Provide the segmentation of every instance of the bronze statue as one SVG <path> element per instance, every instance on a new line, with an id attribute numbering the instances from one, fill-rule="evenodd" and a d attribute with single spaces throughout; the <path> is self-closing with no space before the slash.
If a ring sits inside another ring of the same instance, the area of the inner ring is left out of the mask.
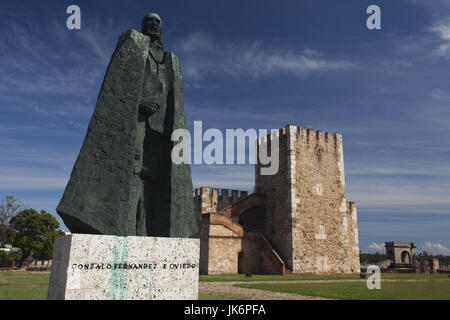
<path id="1" fill-rule="evenodd" d="M 189 164 L 174 164 L 171 160 L 171 152 L 173 145 L 171 138 L 173 130 L 186 127 L 182 94 L 182 77 L 178 59 L 172 52 L 164 51 L 162 41 L 162 21 L 156 13 L 150 13 L 143 18 L 141 32 L 130 30 L 124 33 L 119 40 L 108 67 L 97 102 L 82 148 L 75 164 L 64 194 L 58 206 L 57 211 L 71 232 L 117 235 L 159 236 L 176 237 L 191 237 L 198 232 L 198 222 L 195 216 L 192 189 L 191 173 Z"/>

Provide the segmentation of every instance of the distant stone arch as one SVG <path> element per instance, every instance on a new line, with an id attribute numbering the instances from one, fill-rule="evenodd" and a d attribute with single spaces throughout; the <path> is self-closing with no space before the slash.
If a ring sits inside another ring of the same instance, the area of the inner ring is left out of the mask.
<path id="1" fill-rule="evenodd" d="M 413 258 L 416 253 L 415 249 L 416 247 L 413 242 L 403 242 L 389 241 L 385 243 L 386 253 L 388 259 L 392 260 L 394 264 L 398 265 L 402 265 L 408 267 L 410 267 L 413 262 Z"/>

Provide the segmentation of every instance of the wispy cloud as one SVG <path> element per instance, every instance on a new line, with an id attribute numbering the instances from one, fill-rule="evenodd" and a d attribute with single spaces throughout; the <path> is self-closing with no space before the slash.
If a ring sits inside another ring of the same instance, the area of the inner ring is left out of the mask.
<path id="1" fill-rule="evenodd" d="M 0 140 L 0 146 L 4 151 L 7 147 L 8 151 L 2 154 L 0 165 L 0 172 L 10 172 L 21 166 L 26 167 L 26 168 L 39 171 L 39 168 L 43 166 L 50 167 L 54 170 L 66 170 L 71 169 L 76 158 L 76 151 L 68 152 L 57 151 L 47 147 L 43 147 L 39 148 L 31 146 L 27 146 L 16 141 L 8 142 L 4 143 L 3 140 Z M 11 147 L 12 144 L 19 145 L 15 147 Z M 49 172 L 51 176 L 53 174 Z"/>
<path id="2" fill-rule="evenodd" d="M 408 2 L 426 9 L 432 12 L 435 12 L 440 13 L 445 12 L 446 9 L 450 8 L 450 0 L 435 0 L 431 1 L 415 0 L 407 0 Z"/>
<path id="3" fill-rule="evenodd" d="M 245 190 L 253 192 L 254 180 L 254 167 L 251 165 L 213 165 L 209 166 L 205 165 L 192 165 L 193 183 L 195 189 L 202 186 L 233 189 L 240 190 Z"/>
<path id="4" fill-rule="evenodd" d="M 371 250 L 376 252 L 380 252 L 380 253 L 384 252 L 385 247 L 384 244 L 385 243 L 378 243 L 374 242 L 372 243 L 367 247 Z"/>
<path id="5" fill-rule="evenodd" d="M 439 21 L 430 28 L 430 30 L 436 34 L 441 40 L 441 42 L 438 46 L 436 50 L 437 55 L 442 56 L 447 56 L 450 51 L 450 17 L 449 17 Z"/>
<path id="6" fill-rule="evenodd" d="M 350 169 L 346 171 L 352 173 L 347 175 L 347 191 L 349 199 L 355 200 L 358 204 L 358 206 L 367 210 L 371 208 L 380 211 L 412 213 L 441 213 L 450 214 L 450 199 L 448 196 L 450 189 L 450 184 L 446 177 L 430 176 L 425 174 L 420 176 L 414 175 L 405 175 L 393 173 L 389 174 L 353 174 Z"/>
<path id="7" fill-rule="evenodd" d="M 437 243 L 426 242 L 423 247 L 423 251 L 424 250 L 429 253 L 436 255 L 450 255 L 450 249 L 441 244 Z"/>
<path id="8" fill-rule="evenodd" d="M 32 21 L 10 21 L 1 23 L 3 32 L 0 37 L 2 44 L 0 50 L 2 74 L 0 76 L 0 91 L 6 93 L 45 94 L 68 95 L 83 97 L 92 93 L 99 88 L 99 84 L 117 39 L 118 28 L 111 19 L 91 22 L 85 19 L 85 23 L 89 26 L 76 31 L 67 30 L 64 24 L 55 22 L 42 26 Z"/>
<path id="9" fill-rule="evenodd" d="M 220 74 L 235 77 L 242 77 L 255 78 L 270 75 L 291 75 L 299 77 L 303 77 L 316 72 L 339 71 L 353 69 L 357 64 L 346 60 L 335 60 L 327 58 L 320 52 L 309 49 L 298 51 L 280 48 L 272 48 L 259 41 L 244 43 L 220 42 L 201 32 L 195 32 L 178 41 L 175 45 L 183 61 L 183 72 L 186 77 L 198 80 L 202 79 L 208 74 Z"/>
<path id="10" fill-rule="evenodd" d="M 185 105 L 186 115 L 189 128 L 195 120 L 202 120 L 205 128 L 209 127 L 220 128 L 235 128 L 239 127 L 246 130 L 250 127 L 254 127 L 258 124 L 259 128 L 278 129 L 278 127 L 272 127 L 274 124 L 283 126 L 291 120 L 294 116 L 292 112 L 278 110 L 269 117 L 267 117 L 267 113 L 270 108 L 266 106 L 261 106 L 259 101 L 255 101 L 249 102 L 241 101 L 241 103 L 228 103 L 221 101 L 211 101 L 207 104 L 202 102 L 195 104 L 185 100 Z M 260 112 L 251 112 L 256 109 Z"/>
<path id="11" fill-rule="evenodd" d="M 0 190 L 7 192 L 11 192 L 19 190 L 57 190 L 65 188 L 67 181 L 67 177 L 59 176 L 52 175 L 47 172 L 47 173 L 26 172 L 26 169 L 21 172 L 8 173 L 0 172 L 0 179 L 1 183 Z"/>
<path id="12" fill-rule="evenodd" d="M 72 31 L 67 29 L 64 22 L 51 17 L 46 24 L 30 19 L 16 17 L 12 19 L 0 20 L 0 26 L 3 31 L 0 36 L 0 67 L 2 71 L 0 75 L 0 94 L 1 113 L 13 119 L 27 119 L 26 123 L 8 123 L 5 117 L 0 118 L 0 131 L 5 133 L 1 138 L 13 137 L 15 141 L 13 150 L 2 156 L 2 165 L 15 155 L 29 164 L 31 157 L 22 157 L 28 150 L 20 151 L 16 144 L 26 145 L 25 140 L 37 142 L 47 141 L 50 134 L 57 136 L 82 135 L 85 131 L 89 118 L 94 110 L 95 102 L 108 62 L 120 33 L 127 29 L 124 25 L 111 19 L 101 19 L 83 18 L 83 29 Z M 33 157 L 37 163 L 42 164 L 38 157 Z M 47 187 L 53 183 L 43 181 Z M 28 152 L 34 152 L 34 148 L 29 148 Z"/>
<path id="13" fill-rule="evenodd" d="M 439 243 L 433 243 L 428 241 L 423 245 L 422 250 L 423 250 L 430 254 L 437 255 L 450 255 L 450 249 L 443 245 Z M 381 243 L 372 242 L 368 247 L 367 246 L 369 252 L 375 252 L 384 253 L 385 251 L 385 247 L 383 242 Z"/>
<path id="14" fill-rule="evenodd" d="M 83 28 L 76 34 L 83 42 L 89 54 L 93 54 L 100 61 L 103 66 L 107 65 L 112 55 L 114 48 L 116 42 L 121 31 L 126 31 L 120 26 L 116 26 L 112 18 L 107 19 L 102 19 L 101 22 L 96 22 L 90 23 L 89 27 Z"/>
<path id="15" fill-rule="evenodd" d="M 0 54 L 2 58 L 0 65 L 3 71 L 0 77 L 0 90 L 7 93 L 16 92 L 31 94 L 42 94 L 46 93 L 61 94 L 81 94 L 86 93 L 79 85 L 85 83 L 89 80 L 81 76 L 79 71 L 72 70 L 68 67 L 65 72 L 59 67 L 61 62 L 57 52 L 45 46 L 42 34 L 33 29 L 32 25 L 26 25 L 11 22 L 0 38 L 3 44 L 0 48 Z"/>

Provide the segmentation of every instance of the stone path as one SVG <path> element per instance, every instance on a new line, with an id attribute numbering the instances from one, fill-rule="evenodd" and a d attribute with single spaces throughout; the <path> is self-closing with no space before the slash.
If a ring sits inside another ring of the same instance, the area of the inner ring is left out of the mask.
<path id="1" fill-rule="evenodd" d="M 286 293 L 255 289 L 244 288 L 232 286 L 236 284 L 277 283 L 272 281 L 256 282 L 199 282 L 199 292 L 217 296 L 224 296 L 239 300 L 326 300 L 326 298 L 307 296 L 303 295 Z"/>
<path id="2" fill-rule="evenodd" d="M 325 283 L 348 282 L 364 282 L 367 280 L 359 279 L 341 279 L 337 280 L 300 280 L 278 281 L 257 281 L 223 282 L 199 282 L 199 291 L 211 295 L 228 297 L 239 300 L 331 300 L 327 298 L 310 296 L 278 292 L 265 290 L 244 288 L 233 286 L 236 284 L 250 284 L 273 283 L 275 284 L 280 283 Z M 421 279 L 406 279 L 402 280 L 392 279 L 385 279 L 386 282 L 405 281 L 412 282 L 425 281 Z"/>

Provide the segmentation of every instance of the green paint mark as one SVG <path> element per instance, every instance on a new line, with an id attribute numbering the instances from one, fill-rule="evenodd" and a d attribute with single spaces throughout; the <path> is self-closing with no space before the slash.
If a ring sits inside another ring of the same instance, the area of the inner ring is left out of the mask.
<path id="1" fill-rule="evenodd" d="M 114 240 L 114 245 L 112 266 L 111 271 L 111 278 L 108 293 L 108 300 L 123 300 L 126 298 L 128 290 L 127 286 L 128 278 L 128 269 L 120 268 L 115 266 L 120 264 L 124 264 L 128 263 L 128 241 L 127 237 L 116 236 Z"/>

